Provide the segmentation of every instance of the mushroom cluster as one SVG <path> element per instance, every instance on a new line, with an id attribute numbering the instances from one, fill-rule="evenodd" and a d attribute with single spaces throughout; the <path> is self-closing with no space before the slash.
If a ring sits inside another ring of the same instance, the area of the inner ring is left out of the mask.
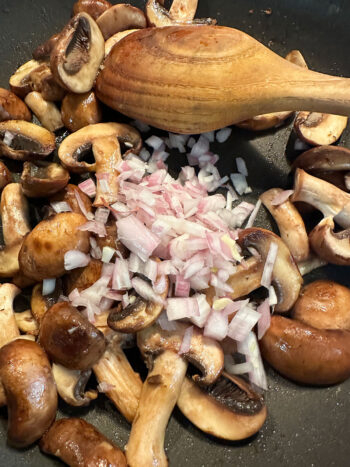
<path id="1" fill-rule="evenodd" d="M 244 201 L 232 208 L 238 194 L 215 167 L 217 157 L 209 148 L 210 141 L 225 142 L 231 132 L 228 128 L 194 137 L 172 134 L 149 137 L 144 143 L 140 133 L 151 129 L 141 122 L 120 123 L 108 121 L 95 92 L 95 81 L 109 52 L 138 29 L 183 24 L 216 24 L 214 19 L 194 19 L 198 0 L 174 0 L 168 12 L 161 0 L 148 0 L 144 12 L 128 4 L 111 5 L 107 0 L 77 0 L 69 24 L 34 50 L 32 59 L 18 68 L 9 81 L 10 90 L 0 89 L 0 155 L 16 162 L 15 175 L 0 161 L 0 180 L 3 245 L 0 249 L 0 277 L 8 282 L 0 284 L 0 406 L 8 406 L 8 444 L 21 449 L 37 441 L 43 453 L 57 456 L 69 466 L 168 466 L 164 443 L 167 425 L 175 405 L 194 426 L 212 436 L 231 441 L 246 439 L 259 431 L 268 416 L 263 391 L 268 389 L 261 356 L 281 374 L 301 384 L 326 385 L 339 383 L 350 377 L 350 289 L 330 281 L 317 281 L 303 287 L 303 275 L 326 264 L 350 266 L 350 149 L 332 146 L 348 123 L 345 117 L 299 111 L 293 124 L 298 137 L 312 147 L 293 162 L 295 173 L 294 191 L 272 188 L 262 194 L 256 207 Z M 132 426 L 125 452 L 81 418 L 55 419 L 59 397 L 72 407 L 86 407 L 103 392 Z M 290 111 L 258 116 L 237 125 L 244 129 L 260 131 L 277 127 L 294 114 Z M 188 152 L 189 164 L 175 180 L 166 169 L 167 148 Z M 279 234 L 253 225 L 261 202 L 277 223 Z M 322 212 L 324 218 L 308 232 L 301 207 L 306 204 Z M 249 191 L 246 165 L 240 160 L 239 174 L 233 174 L 233 184 L 239 195 Z M 138 350 L 149 373 L 143 382 L 125 348 Z M 14 298 L 31 287 L 30 309 L 15 313 Z M 298 67 L 308 67 L 299 51 L 293 50 L 285 58 Z M 228 195 L 208 194 L 223 186 L 228 187 Z M 41 124 L 32 123 L 32 113 Z"/>

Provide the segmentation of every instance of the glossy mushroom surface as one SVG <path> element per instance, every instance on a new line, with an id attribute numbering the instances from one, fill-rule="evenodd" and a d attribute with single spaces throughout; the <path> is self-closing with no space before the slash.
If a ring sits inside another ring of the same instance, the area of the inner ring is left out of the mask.
<path id="1" fill-rule="evenodd" d="M 91 375 L 92 371 L 90 370 L 81 371 L 68 369 L 59 364 L 53 363 L 52 370 L 53 375 L 59 396 L 68 404 L 75 407 L 79 407 L 88 406 L 92 400 L 96 399 L 98 395 L 96 390 L 86 390 L 85 387 Z"/>
<path id="2" fill-rule="evenodd" d="M 21 182 L 23 193 L 28 197 L 39 198 L 51 196 L 64 188 L 68 183 L 70 176 L 67 170 L 57 163 L 44 161 L 39 161 L 35 162 L 24 162 L 21 178 Z"/>
<path id="3" fill-rule="evenodd" d="M 25 236 L 29 233 L 31 229 L 29 221 L 29 207 L 28 202 L 19 183 L 11 183 L 6 186 L 2 192 L 1 197 L 0 212 L 1 210 L 2 229 L 5 245 L 8 247 L 15 245 L 21 242 Z"/>
<path id="4" fill-rule="evenodd" d="M 76 15 L 82 12 L 88 13 L 95 21 L 103 13 L 113 5 L 106 0 L 78 0 L 73 7 L 73 14 Z"/>
<path id="5" fill-rule="evenodd" d="M 53 292 L 44 296 L 42 293 L 42 283 L 37 284 L 33 287 L 32 291 L 30 304 L 32 313 L 34 317 L 39 324 L 47 311 L 57 302 L 59 298 L 62 293 L 62 284 L 60 279 L 56 279 L 55 288 Z"/>
<path id="6" fill-rule="evenodd" d="M 61 115 L 64 125 L 69 131 L 74 132 L 88 125 L 100 123 L 102 119 L 102 111 L 101 106 L 93 91 L 91 91 L 81 94 L 68 93 L 63 99 L 61 109 Z"/>
<path id="7" fill-rule="evenodd" d="M 294 128 L 299 138 L 306 142 L 308 144 L 317 146 L 333 144 L 339 139 L 347 124 L 348 118 L 344 116 L 325 114 L 314 112 L 308 112 L 304 111 L 298 113 L 294 123 Z"/>
<path id="8" fill-rule="evenodd" d="M 13 93 L 3 88 L 0 88 L 0 121 L 11 120 L 22 120 L 31 121 L 31 113 L 25 103 Z"/>
<path id="9" fill-rule="evenodd" d="M 0 284 L 0 348 L 7 344 L 20 335 L 19 329 L 16 320 L 13 306 L 13 302 L 16 296 L 21 292 L 19 288 L 12 284 L 8 283 Z"/>
<path id="10" fill-rule="evenodd" d="M 140 9 L 128 4 L 119 4 L 111 7 L 101 14 L 96 21 L 102 33 L 105 40 L 107 40 L 115 34 L 124 30 L 145 28 L 147 25 L 145 14 Z"/>
<path id="11" fill-rule="evenodd" d="M 25 102 L 32 111 L 33 113 L 38 119 L 43 127 L 52 132 L 62 128 L 64 125 L 62 121 L 60 112 L 56 104 L 50 101 L 45 100 L 41 94 L 36 91 L 31 91 L 25 98 Z"/>

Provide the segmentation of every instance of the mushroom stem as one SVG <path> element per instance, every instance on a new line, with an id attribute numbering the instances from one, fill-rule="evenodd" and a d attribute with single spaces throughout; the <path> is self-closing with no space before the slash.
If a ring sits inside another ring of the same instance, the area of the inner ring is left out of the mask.
<path id="1" fill-rule="evenodd" d="M 45 100 L 41 94 L 37 91 L 33 91 L 28 94 L 25 99 L 25 102 L 39 120 L 43 127 L 53 132 L 63 127 L 64 125 L 61 118 L 61 114 L 55 103 Z"/>
<path id="2" fill-rule="evenodd" d="M 318 268 L 325 266 L 328 262 L 324 260 L 315 255 L 311 254 L 310 255 L 307 259 L 303 261 L 298 263 L 298 267 L 301 274 L 303 276 Z"/>
<path id="3" fill-rule="evenodd" d="M 334 220 L 330 217 L 326 217 L 310 232 L 309 237 L 310 244 L 315 253 L 324 260 L 332 264 L 347 266 L 350 266 L 350 228 L 337 233 L 334 232 Z"/>
<path id="4" fill-rule="evenodd" d="M 12 246 L 21 242 L 26 234 L 30 232 L 29 215 L 29 208 L 27 200 L 23 193 L 22 188 L 20 183 L 11 183 L 4 188 L 1 197 L 1 210 L 2 228 L 5 246 Z"/>
<path id="5" fill-rule="evenodd" d="M 96 197 L 93 206 L 102 206 L 106 204 L 110 205 L 117 201 L 118 197 L 118 179 L 119 173 L 117 170 L 117 166 L 122 160 L 120 148 L 120 145 L 116 137 L 111 137 L 107 138 L 96 139 L 93 144 L 93 152 L 96 164 L 96 176 L 97 180 Z M 105 181 L 99 177 L 104 175 L 109 178 Z"/>
<path id="6" fill-rule="evenodd" d="M 164 467 L 168 465 L 167 457 L 164 451 L 164 440 L 166 428 L 171 414 L 180 393 L 187 369 L 187 364 L 185 360 L 176 353 L 166 350 L 155 359 L 152 369 L 143 385 L 139 406 L 132 427 L 129 440 L 126 449 L 126 455 L 129 467 L 147 467 L 151 466 Z"/>
<path id="7" fill-rule="evenodd" d="M 19 266 L 19 262 L 18 258 L 19 254 L 22 244 L 21 242 L 14 245 L 7 247 L 0 248 L 0 278 L 7 278 L 15 276 L 19 271 L 20 267 Z"/>
<path id="8" fill-rule="evenodd" d="M 14 314 L 13 303 L 14 298 L 20 293 L 20 289 L 12 284 L 2 284 L 0 287 L 0 348 L 7 344 L 20 335 L 20 334 Z"/>

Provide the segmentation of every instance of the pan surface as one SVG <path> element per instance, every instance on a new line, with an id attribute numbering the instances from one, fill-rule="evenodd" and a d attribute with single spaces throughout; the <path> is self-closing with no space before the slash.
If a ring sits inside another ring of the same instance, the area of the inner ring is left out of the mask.
<path id="1" fill-rule="evenodd" d="M 271 369 L 267 369 L 269 390 L 266 396 L 269 413 L 267 422 L 258 435 L 242 443 L 222 442 L 203 434 L 175 410 L 168 426 L 165 445 L 171 466 L 211 467 L 228 466 L 242 467 L 261 466 L 332 466 L 341 467 L 349 465 L 350 453 L 350 380 L 341 385 L 328 388 L 312 388 L 298 386 L 282 378 Z M 199 0 L 198 17 L 212 17 L 217 19 L 219 24 L 241 29 L 282 55 L 293 49 L 301 50 L 310 68 L 327 73 L 350 76 L 349 43 L 350 2 L 345 0 Z M 73 0 L 0 0 L 0 87 L 7 87 L 9 77 L 18 66 L 30 59 L 33 48 L 63 27 L 70 17 Z M 244 156 L 248 167 L 250 184 L 255 190 L 250 200 L 256 199 L 257 194 L 269 188 L 290 186 L 288 157 L 293 157 L 294 142 L 290 122 L 277 131 L 260 133 L 251 133 L 234 128 L 230 140 L 214 148 L 221 156 L 219 167 L 221 174 L 235 172 L 234 156 Z M 101 396 L 90 407 L 76 410 L 61 403 L 59 416 L 80 416 L 92 423 L 108 437 L 121 446 L 126 445 L 130 428 L 107 399 Z M 36 466 L 62 465 L 59 461 L 41 454 L 36 446 L 23 451 L 16 451 L 6 446 L 6 409 L 0 409 L 0 466 Z M 349 269 L 326 266 L 305 280 L 327 277 L 350 286 Z M 256 225 L 269 226 L 268 216 L 261 210 Z M 185 163 L 184 158 L 173 157 L 169 165 L 173 170 Z M 350 147 L 350 134 L 346 130 L 339 144 Z M 145 2 L 133 0 L 132 5 L 143 7 Z M 111 117 L 118 121 L 121 117 L 114 113 Z"/>

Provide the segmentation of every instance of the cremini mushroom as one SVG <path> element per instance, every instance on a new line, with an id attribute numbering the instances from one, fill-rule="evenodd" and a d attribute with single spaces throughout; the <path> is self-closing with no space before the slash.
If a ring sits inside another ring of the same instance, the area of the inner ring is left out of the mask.
<path id="1" fill-rule="evenodd" d="M 12 182 L 12 175 L 10 171 L 4 163 L 0 161 L 0 191 L 7 185 Z"/>
<path id="2" fill-rule="evenodd" d="M 61 114 L 57 106 L 52 102 L 46 101 L 40 93 L 36 91 L 31 91 L 25 98 L 25 102 L 39 120 L 43 127 L 52 132 L 56 131 L 64 126 L 61 118 Z"/>
<path id="3" fill-rule="evenodd" d="M 117 43 L 122 39 L 132 33 L 138 30 L 139 29 L 127 29 L 129 30 L 122 31 L 112 35 L 105 43 L 105 58 L 108 55 L 116 43 Z"/>
<path id="4" fill-rule="evenodd" d="M 182 22 L 192 21 L 195 16 L 198 4 L 198 0 L 173 0 L 171 6 L 169 10 L 170 15 L 173 19 L 177 21 Z"/>
<path id="5" fill-rule="evenodd" d="M 34 198 L 51 196 L 64 188 L 68 183 L 70 176 L 67 170 L 57 163 L 44 161 L 39 161 L 35 162 L 24 162 L 21 178 L 21 182 L 23 193 L 28 197 Z"/>
<path id="6" fill-rule="evenodd" d="M 126 30 L 133 29 L 141 29 L 147 26 L 146 18 L 144 13 L 140 9 L 128 4 L 118 4 L 109 8 L 99 16 L 96 22 L 100 29 L 105 40 L 107 40 L 116 33 Z"/>
<path id="7" fill-rule="evenodd" d="M 88 13 L 95 21 L 103 13 L 113 5 L 106 0 L 78 0 L 73 7 L 73 14 L 76 15 L 82 12 Z"/>
<path id="8" fill-rule="evenodd" d="M 22 243 L 20 242 L 11 246 L 4 246 L 0 247 L 0 278 L 10 278 L 17 275 L 20 269 L 19 262 L 18 258 Z M 17 281 L 15 285 L 20 285 Z"/>
<path id="9" fill-rule="evenodd" d="M 62 102 L 61 111 L 62 120 L 66 128 L 72 132 L 74 132 L 88 125 L 100 123 L 102 119 L 102 112 L 100 104 L 96 97 L 95 93 L 92 91 L 81 94 L 68 93 L 64 98 Z"/>
<path id="10" fill-rule="evenodd" d="M 22 120 L 31 121 L 31 113 L 28 108 L 26 104 L 18 97 L 12 92 L 2 88 L 0 88 L 0 121 L 11 120 Z"/>
<path id="11" fill-rule="evenodd" d="M 23 160 L 40 159 L 44 158 L 53 152 L 55 148 L 55 135 L 46 129 L 32 123 L 21 120 L 8 120 L 10 121 L 0 122 L 0 155 L 2 155 L 17 160 Z"/>
<path id="12" fill-rule="evenodd" d="M 41 321 L 39 336 L 39 341 L 51 359 L 69 369 L 82 370 L 90 369 L 100 358 L 104 352 L 106 345 L 103 333 L 99 331 L 96 327 L 75 308 L 70 305 L 66 302 L 59 302 L 51 307 L 45 314 Z"/>
<path id="13" fill-rule="evenodd" d="M 336 221 L 338 224 L 344 228 L 350 227 L 350 195 L 324 180 L 322 180 L 307 173 L 301 169 L 297 169 L 295 173 L 294 184 L 294 192 L 291 198 L 292 202 L 300 201 L 311 205 L 322 212 L 325 217 L 332 217 L 337 216 Z"/>
<path id="14" fill-rule="evenodd" d="M 39 92 L 43 99 L 50 102 L 58 101 L 62 100 L 66 92 L 56 81 L 53 76 L 51 69 L 47 63 L 42 63 L 41 65 L 35 68 L 30 72 L 29 76 L 29 80 L 31 87 L 32 91 Z"/>
<path id="15" fill-rule="evenodd" d="M 38 335 L 39 329 L 39 328 L 38 324 L 31 311 L 32 310 L 24 310 L 26 311 L 14 313 L 15 317 L 15 318 L 18 328 L 22 333 L 31 335 L 35 336 Z"/>
<path id="16" fill-rule="evenodd" d="M 44 296 L 42 294 L 42 283 L 37 284 L 33 287 L 32 292 L 30 304 L 32 313 L 35 319 L 39 324 L 47 311 L 55 304 L 56 304 L 62 292 L 62 283 L 61 279 L 56 279 L 55 288 L 53 292 Z"/>
<path id="17" fill-rule="evenodd" d="M 83 215 L 71 212 L 57 214 L 49 219 L 41 221 L 26 237 L 22 245 L 19 255 L 19 260 L 20 268 L 23 274 L 28 277 L 40 281 L 47 278 L 55 278 L 65 274 L 64 261 L 65 253 L 71 250 L 78 250 L 87 253 L 90 248 L 88 232 L 79 230 L 78 227 L 86 223 L 86 219 Z"/>
<path id="18" fill-rule="evenodd" d="M 184 23 L 187 25 L 196 24 L 216 24 L 216 20 L 210 18 L 198 19 L 193 19 L 197 8 L 197 2 L 194 0 L 187 1 L 175 0 L 169 11 L 164 7 L 164 0 L 148 0 L 146 6 L 145 11 L 148 24 L 151 26 L 161 27 L 174 25 Z"/>
<path id="19" fill-rule="evenodd" d="M 177 401 L 177 405 L 183 414 L 198 428 L 206 433 L 216 437 L 232 441 L 245 439 L 253 435 L 259 431 L 266 419 L 267 411 L 263 396 L 257 392 L 242 378 L 223 372 L 219 379 L 209 387 L 201 387 L 189 378 L 185 378 Z"/>
<path id="20" fill-rule="evenodd" d="M 310 253 L 309 257 L 305 260 L 298 263 L 298 267 L 301 274 L 303 276 L 310 273 L 312 271 L 321 267 L 326 266 L 327 262 L 311 252 Z"/>
<path id="21" fill-rule="evenodd" d="M 304 111 L 297 114 L 294 124 L 295 131 L 300 139 L 308 144 L 316 146 L 327 145 L 335 143 L 340 137 L 347 125 L 348 119 L 347 117 L 343 116 Z"/>
<path id="22" fill-rule="evenodd" d="M 41 450 L 45 453 L 57 456 L 65 463 L 71 467 L 94 466 L 127 467 L 125 457 L 122 451 L 114 444 L 104 436 L 92 425 L 84 420 L 77 418 L 68 418 L 57 420 L 44 435 L 41 440 L 39 445 Z"/>
<path id="23" fill-rule="evenodd" d="M 72 184 L 68 184 L 65 188 L 50 198 L 50 202 L 59 202 L 63 201 L 67 203 L 72 211 L 76 213 L 83 214 L 80 206 L 79 206 L 78 198 L 81 202 L 82 206 L 84 210 L 88 213 L 92 212 L 92 203 L 89 197 L 84 193 L 80 190 L 78 186 Z"/>
<path id="24" fill-rule="evenodd" d="M 29 221 L 29 208 L 27 200 L 23 193 L 21 184 L 17 183 L 11 183 L 6 186 L 2 192 L 1 197 L 1 203 L 0 207 L 2 223 L 2 229 L 5 245 L 8 247 L 12 246 L 21 242 L 26 235 L 31 229 Z"/>
<path id="25" fill-rule="evenodd" d="M 326 217 L 310 232 L 309 237 L 310 244 L 314 252 L 321 258 L 329 263 L 346 266 L 350 265 L 350 228 L 339 232 L 334 232 L 334 222 L 332 217 Z"/>
<path id="26" fill-rule="evenodd" d="M 11 91 L 19 97 L 24 98 L 27 94 L 33 90 L 31 81 L 30 76 L 31 72 L 36 69 L 42 65 L 40 61 L 34 60 L 30 60 L 19 67 L 16 71 L 10 78 L 9 83 Z"/>
<path id="27" fill-rule="evenodd" d="M 64 283 L 64 290 L 67 296 L 76 288 L 79 292 L 93 285 L 101 276 L 102 269 L 103 263 L 99 260 L 92 258 L 87 266 L 83 268 L 78 268 L 73 270 L 68 274 L 65 275 L 63 279 Z"/>
<path id="28" fill-rule="evenodd" d="M 34 60 L 49 60 L 50 58 L 51 53 L 59 37 L 60 33 L 56 33 L 43 43 L 38 46 L 37 47 L 33 52 L 32 55 Z"/>
<path id="29" fill-rule="evenodd" d="M 286 312 L 291 308 L 297 299 L 300 291 L 301 286 L 303 281 L 293 257 L 283 240 L 272 232 L 261 228 L 248 228 L 240 231 L 238 242 L 243 249 L 247 249 L 248 247 L 252 247 L 256 249 L 260 255 L 264 264 L 272 243 L 278 244 L 278 253 L 274 265 L 272 275 L 272 282 L 275 287 L 278 299 L 275 309 L 280 312 Z"/>
<path id="30" fill-rule="evenodd" d="M 84 93 L 90 91 L 96 78 L 99 67 L 104 57 L 104 40 L 101 31 L 95 22 L 89 14 L 84 12 L 76 14 L 62 31 L 51 53 L 50 62 L 52 72 L 56 80 L 61 86 L 69 91 L 77 93 Z"/>
<path id="31" fill-rule="evenodd" d="M 87 383 L 90 378 L 92 371 L 88 370 L 82 371 L 69 369 L 59 364 L 53 363 L 52 370 L 53 375 L 59 396 L 69 405 L 77 407 L 88 406 L 92 400 L 96 399 L 98 395 L 96 390 L 86 390 L 85 388 Z"/>
<path id="32" fill-rule="evenodd" d="M 16 296 L 20 293 L 20 289 L 14 285 L 9 283 L 5 283 L 0 285 L 0 348 L 7 344 L 20 335 L 19 329 L 16 320 L 14 312 L 13 303 Z"/>
<path id="33" fill-rule="evenodd" d="M 0 377 L 6 396 L 8 412 L 8 429 L 7 434 L 8 442 L 11 446 L 19 448 L 27 447 L 40 438 L 49 427 L 56 416 L 57 404 L 57 393 L 49 362 L 43 349 L 35 342 L 21 338 L 9 343 L 0 349 Z"/>
<path id="34" fill-rule="evenodd" d="M 111 219 L 112 220 L 108 220 L 105 226 L 106 230 L 106 236 L 102 237 L 96 237 L 97 246 L 101 248 L 101 252 L 103 249 L 103 247 L 109 247 L 114 249 L 120 253 L 122 257 L 127 258 L 129 254 L 129 252 L 125 246 L 118 240 L 117 226 L 115 220 Z"/>
<path id="35" fill-rule="evenodd" d="M 270 212 L 277 224 L 281 238 L 285 242 L 296 262 L 302 261 L 307 259 L 309 255 L 309 244 L 308 237 L 303 219 L 294 205 L 288 199 L 281 203 L 276 205 L 274 201 L 283 191 L 281 188 L 273 188 L 261 194 L 260 199 L 264 205 Z"/>

